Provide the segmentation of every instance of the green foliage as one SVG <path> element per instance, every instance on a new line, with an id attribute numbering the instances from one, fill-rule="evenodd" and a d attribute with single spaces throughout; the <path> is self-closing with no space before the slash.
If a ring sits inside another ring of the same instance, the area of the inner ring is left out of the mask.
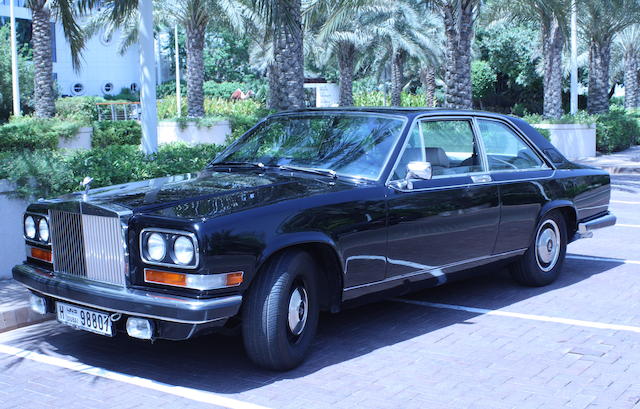
<path id="1" fill-rule="evenodd" d="M 523 119 L 532 124 L 591 124 L 596 123 L 597 117 L 596 115 L 590 115 L 585 111 L 578 111 L 576 115 L 569 114 L 565 114 L 560 118 L 556 119 L 550 118 L 545 118 L 539 114 L 532 114 L 524 115 Z"/>
<path id="2" fill-rule="evenodd" d="M 488 62 L 480 60 L 476 60 L 471 63 L 472 93 L 474 99 L 481 99 L 487 96 L 489 93 L 494 91 L 497 79 L 497 75 L 493 68 L 489 64 Z"/>
<path id="3" fill-rule="evenodd" d="M 264 105 L 255 99 L 233 102 L 227 99 L 219 98 L 205 98 L 204 106 L 206 118 L 202 120 L 203 126 L 208 122 L 212 122 L 217 121 L 223 118 L 227 118 L 231 122 L 232 134 L 228 141 L 234 140 L 244 133 L 270 112 Z M 158 116 L 160 119 L 175 120 L 186 123 L 194 119 L 178 119 L 176 109 L 176 98 L 173 96 L 169 96 L 158 102 Z M 183 98 L 182 103 L 182 117 L 186 117 L 187 100 Z"/>
<path id="4" fill-rule="evenodd" d="M 541 134 L 543 137 L 549 141 L 551 141 L 551 131 L 548 129 L 536 128 L 537 132 Z"/>
<path id="5" fill-rule="evenodd" d="M 14 118 L 10 123 L 0 126 L 0 151 L 9 150 L 16 150 L 53 149 L 57 148 L 59 139 L 67 139 L 76 135 L 82 124 L 78 122 L 61 120 L 56 118 L 50 119 L 44 119 L 29 117 Z"/>
<path id="6" fill-rule="evenodd" d="M 88 175 L 94 178 L 93 188 L 152 178 L 199 171 L 221 151 L 222 147 L 215 145 L 203 145 L 189 146 L 184 144 L 161 145 L 157 154 L 146 155 L 135 145 L 116 145 L 84 151 L 72 151 L 64 152 L 52 150 L 23 151 L 9 155 L 0 153 L 0 178 L 7 178 L 17 186 L 17 196 L 29 199 L 44 197 L 53 197 L 79 190 L 79 181 Z"/>
<path id="7" fill-rule="evenodd" d="M 142 134 L 140 122 L 133 120 L 129 120 L 125 121 L 94 121 L 93 126 L 92 147 L 105 147 L 113 145 L 140 145 Z"/>
<path id="8" fill-rule="evenodd" d="M 0 27 L 0 123 L 8 120 L 13 111 L 11 56 L 10 50 L 9 31 L 8 23 Z M 18 51 L 18 57 L 19 77 L 21 101 L 21 110 L 25 112 L 30 110 L 34 82 L 33 77 L 33 64 L 31 64 L 31 54 L 27 46 L 21 46 Z"/>
<path id="9" fill-rule="evenodd" d="M 232 93 L 238 89 L 242 90 L 244 92 L 248 92 L 247 84 L 238 82 L 224 82 L 220 83 L 213 81 L 206 81 L 203 86 L 204 93 L 205 97 L 227 99 L 231 97 Z"/>
<path id="10" fill-rule="evenodd" d="M 640 142 L 640 127 L 637 118 L 632 115 L 627 115 L 623 109 L 614 109 L 607 113 L 598 115 L 596 123 L 596 147 L 599 152 L 607 153 L 614 152 L 626 149 L 633 144 Z"/>
<path id="11" fill-rule="evenodd" d="M 105 98 L 90 96 L 80 96 L 76 97 L 61 98 L 56 101 L 56 117 L 63 119 L 81 122 L 86 125 L 90 125 L 93 121 L 98 119 L 96 103 L 105 102 Z"/>
<path id="12" fill-rule="evenodd" d="M 176 95 L 176 84 L 175 80 L 171 81 L 167 81 L 161 84 L 157 85 L 156 90 L 156 94 L 158 99 L 162 99 L 167 97 Z M 181 88 L 181 92 L 180 92 L 182 96 L 186 96 L 186 91 L 187 85 L 186 81 L 182 80 L 180 82 Z"/>
<path id="13" fill-rule="evenodd" d="M 389 100 L 389 96 L 385 99 L 384 93 L 379 91 L 372 91 L 368 92 L 354 92 L 354 106 L 384 106 L 388 105 Z M 406 107 L 425 107 L 425 96 L 422 94 L 415 94 L 404 92 L 401 95 L 401 106 Z"/>
<path id="14" fill-rule="evenodd" d="M 140 97 L 139 93 L 130 91 L 131 88 L 123 87 L 118 94 L 112 95 L 106 94 L 104 97 L 105 100 L 116 101 L 121 101 L 138 102 L 140 101 Z"/>

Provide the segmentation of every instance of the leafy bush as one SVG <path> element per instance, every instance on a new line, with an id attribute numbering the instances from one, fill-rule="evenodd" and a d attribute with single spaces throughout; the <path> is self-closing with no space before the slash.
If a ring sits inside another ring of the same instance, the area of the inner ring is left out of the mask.
<path id="1" fill-rule="evenodd" d="M 0 26 L 0 122 L 5 122 L 13 112 L 11 56 L 10 47 L 10 41 L 9 24 L 3 21 L 4 24 Z M 32 97 L 34 84 L 33 75 L 34 75 L 31 54 L 28 44 L 18 45 L 17 53 L 21 101 L 21 109 L 23 113 L 31 110 Z M 19 19 L 17 22 L 19 28 L 21 24 Z"/>
<path id="2" fill-rule="evenodd" d="M 4 152 L 0 154 L 0 178 L 6 178 L 16 184 L 18 197 L 30 199 L 42 197 L 53 197 L 80 190 L 79 183 L 84 177 L 89 175 L 94 178 L 92 188 L 152 178 L 199 171 L 221 151 L 222 147 L 217 145 L 203 145 L 189 146 L 185 144 L 170 144 L 161 146 L 156 154 L 146 155 L 136 145 L 115 145 L 83 151 L 70 151 L 66 152 L 51 150 L 24 151 L 8 155 Z"/>
<path id="3" fill-rule="evenodd" d="M 590 115 L 585 111 L 578 111 L 575 115 L 569 114 L 564 114 L 561 118 L 555 119 L 544 118 L 541 114 L 530 114 L 523 117 L 524 120 L 532 124 L 591 124 L 596 123 L 597 117 L 596 115 Z"/>
<path id="4" fill-rule="evenodd" d="M 105 100 L 115 101 L 119 101 L 140 102 L 140 95 L 136 92 L 132 92 L 130 88 L 123 87 L 118 94 L 112 95 L 106 94 L 104 97 Z"/>
<path id="5" fill-rule="evenodd" d="M 125 121 L 94 121 L 93 126 L 92 147 L 105 147 L 113 145 L 139 145 L 141 142 L 142 133 L 140 123 L 134 120 L 129 120 Z"/>
<path id="6" fill-rule="evenodd" d="M 631 115 L 627 115 L 623 109 L 613 109 L 608 113 L 598 115 L 597 119 L 596 136 L 596 147 L 598 151 L 605 153 L 615 152 L 626 149 L 638 141 L 640 134 L 640 127 L 637 119 Z"/>
<path id="7" fill-rule="evenodd" d="M 167 81 L 161 84 L 157 85 L 156 90 L 156 94 L 158 99 L 162 99 L 167 97 L 176 95 L 176 84 L 175 80 L 171 81 Z M 187 89 L 187 85 L 186 81 L 182 80 L 180 81 L 181 87 L 181 95 L 186 97 Z"/>
<path id="8" fill-rule="evenodd" d="M 67 120 L 77 121 L 87 125 L 98 119 L 96 103 L 105 102 L 105 98 L 90 96 L 79 96 L 77 97 L 73 97 L 61 98 L 56 101 L 56 117 Z"/>
<path id="9" fill-rule="evenodd" d="M 485 97 L 494 90 L 497 79 L 497 75 L 493 68 L 489 64 L 488 62 L 481 60 L 474 60 L 471 65 L 472 91 L 473 98 L 480 99 Z"/>
<path id="10" fill-rule="evenodd" d="M 0 126 L 0 150 L 16 150 L 53 149 L 57 148 L 59 139 L 67 139 L 74 136 L 78 131 L 82 124 L 78 122 L 61 120 L 56 118 L 50 119 L 44 119 L 29 117 L 22 117 L 14 119 L 7 124 Z"/>
<path id="11" fill-rule="evenodd" d="M 379 107 L 388 105 L 390 94 L 385 98 L 384 93 L 379 91 L 373 91 L 369 92 L 354 92 L 354 106 L 370 106 Z M 401 102 L 403 107 L 424 107 L 426 103 L 424 94 L 415 94 L 404 92 L 401 95 Z"/>

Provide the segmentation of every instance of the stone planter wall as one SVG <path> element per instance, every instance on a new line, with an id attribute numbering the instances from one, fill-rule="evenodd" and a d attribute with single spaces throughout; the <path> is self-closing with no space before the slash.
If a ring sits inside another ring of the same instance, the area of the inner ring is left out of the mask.
<path id="1" fill-rule="evenodd" d="M 574 160 L 582 158 L 595 157 L 596 153 L 596 124 L 533 124 L 534 127 L 542 129 L 548 129 L 550 132 L 551 143 L 569 160 Z"/>
<path id="2" fill-rule="evenodd" d="M 58 148 L 63 149 L 63 148 L 70 149 L 91 149 L 92 136 L 93 132 L 93 127 L 81 127 L 78 132 L 73 138 L 66 139 L 60 138 L 58 144 Z"/>
<path id="3" fill-rule="evenodd" d="M 12 198 L 10 195 L 14 188 L 7 180 L 0 180 L 0 209 L 2 209 L 2 218 L 0 222 L 0 278 L 11 278 L 11 268 L 15 265 L 23 262 L 26 256 L 25 249 L 25 244 L 23 236 L 22 217 L 28 203 L 24 200 Z"/>
<path id="4" fill-rule="evenodd" d="M 224 144 L 227 137 L 231 135 L 231 126 L 229 120 L 221 120 L 210 127 L 204 126 L 198 126 L 192 123 L 189 124 L 182 130 L 177 122 L 164 121 L 158 123 L 158 144 L 165 144 L 175 142 L 184 142 L 190 145 L 194 145 L 202 143 L 215 144 Z"/>

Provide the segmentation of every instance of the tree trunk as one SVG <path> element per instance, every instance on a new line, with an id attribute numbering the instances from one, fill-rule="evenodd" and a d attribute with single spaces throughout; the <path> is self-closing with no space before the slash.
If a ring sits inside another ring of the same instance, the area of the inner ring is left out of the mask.
<path id="1" fill-rule="evenodd" d="M 187 83 L 187 115 L 190 117 L 202 117 L 205 115 L 204 106 L 204 92 L 203 88 L 204 78 L 204 62 L 203 55 L 205 32 L 205 27 L 200 26 L 188 25 L 186 29 Z"/>
<path id="2" fill-rule="evenodd" d="M 304 74 L 303 33 L 301 11 L 301 0 L 290 0 L 287 4 L 291 18 L 291 22 L 281 22 L 275 29 L 273 40 L 274 64 L 276 68 L 274 81 L 278 90 L 270 100 L 270 109 L 282 110 L 295 109 L 304 107 Z"/>
<path id="3" fill-rule="evenodd" d="M 392 56 L 391 77 L 392 82 L 391 97 L 391 106 L 401 106 L 401 97 L 403 81 L 404 59 L 404 53 L 401 51 L 394 51 Z"/>
<path id="4" fill-rule="evenodd" d="M 423 67 L 420 72 L 420 78 L 424 94 L 425 94 L 425 106 L 431 108 L 436 106 L 435 95 L 436 82 L 435 79 L 435 69 L 430 66 L 428 67 Z"/>
<path id="5" fill-rule="evenodd" d="M 32 37 L 34 72 L 34 98 L 35 116 L 43 118 L 53 117 L 55 113 L 54 82 L 53 77 L 52 62 L 50 10 L 45 6 L 45 0 L 31 1 L 32 19 Z"/>
<path id="6" fill-rule="evenodd" d="M 267 106 L 272 109 L 278 106 L 278 101 L 281 99 L 278 86 L 279 74 L 276 66 L 273 62 L 268 65 L 267 72 L 269 91 L 267 101 Z"/>
<path id="7" fill-rule="evenodd" d="M 624 57 L 624 80 L 625 94 L 624 105 L 626 109 L 632 109 L 637 108 L 640 104 L 640 88 L 638 72 L 638 60 L 636 54 L 628 51 Z"/>
<path id="8" fill-rule="evenodd" d="M 609 88 L 609 74 L 610 56 L 611 40 L 606 40 L 599 43 L 591 39 L 589 54 L 589 73 L 588 96 L 588 112 L 591 114 L 604 113 L 608 111 L 609 107 L 609 98 L 608 94 Z"/>
<path id="9" fill-rule="evenodd" d="M 471 57 L 471 45 L 474 33 L 474 8 L 477 2 L 473 0 L 448 1 L 442 8 L 446 39 L 445 62 L 445 106 L 458 109 L 468 109 L 472 107 Z"/>
<path id="10" fill-rule="evenodd" d="M 472 53 L 471 46 L 474 34 L 474 19 L 473 15 L 474 11 L 474 0 L 467 0 L 462 2 L 462 7 L 461 11 L 460 24 L 459 45 L 457 49 L 458 55 L 456 59 L 458 70 L 457 75 L 458 75 L 460 102 L 459 108 L 464 109 L 471 109 L 473 104 L 472 93 L 471 65 Z"/>
<path id="11" fill-rule="evenodd" d="M 564 36 L 556 18 L 542 16 L 542 32 L 544 71 L 543 83 L 544 95 L 543 114 L 545 118 L 560 118 L 562 115 L 562 53 L 564 42 Z"/>
<path id="12" fill-rule="evenodd" d="M 353 106 L 353 77 L 355 53 L 355 46 L 349 42 L 338 42 L 338 57 L 340 81 L 340 95 L 339 106 Z"/>

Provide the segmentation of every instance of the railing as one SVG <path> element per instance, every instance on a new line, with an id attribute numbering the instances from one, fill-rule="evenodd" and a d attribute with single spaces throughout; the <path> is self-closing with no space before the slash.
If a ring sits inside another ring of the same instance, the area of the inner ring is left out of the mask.
<path id="1" fill-rule="evenodd" d="M 106 120 L 110 120 L 114 121 L 121 120 L 140 120 L 141 116 L 140 102 L 106 102 L 104 103 L 96 103 L 97 112 L 99 121 Z"/>

